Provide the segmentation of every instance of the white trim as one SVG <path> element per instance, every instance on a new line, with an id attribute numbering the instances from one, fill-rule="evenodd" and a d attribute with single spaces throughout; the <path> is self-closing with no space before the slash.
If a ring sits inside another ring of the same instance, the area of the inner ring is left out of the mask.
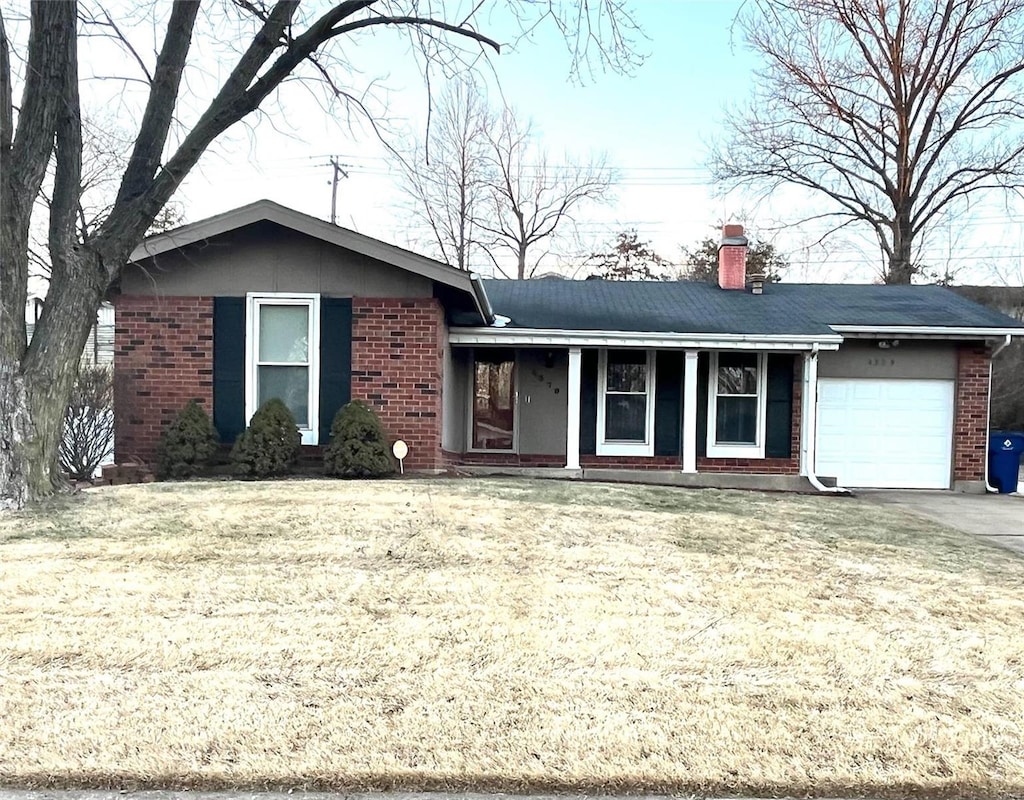
<path id="1" fill-rule="evenodd" d="M 994 327 L 936 326 L 910 326 L 888 325 L 879 326 L 863 325 L 830 325 L 832 330 L 840 334 L 872 334 L 901 336 L 970 337 L 975 338 L 1013 336 L 1024 336 L 1024 327 L 1014 328 Z"/>
<path id="2" fill-rule="evenodd" d="M 816 346 L 821 350 L 838 350 L 844 338 L 835 334 L 809 335 L 787 335 L 721 334 L 545 329 L 467 327 L 450 329 L 449 339 L 452 345 L 612 347 L 636 349 L 740 349 L 798 351 L 809 350 Z"/>
<path id="3" fill-rule="evenodd" d="M 708 402 L 706 454 L 712 458 L 765 458 L 766 396 L 767 383 L 766 354 L 757 353 L 757 415 L 756 440 L 754 445 L 744 444 L 716 443 L 718 364 L 718 352 L 712 352 L 710 359 L 708 382 Z"/>
<path id="4" fill-rule="evenodd" d="M 697 427 L 698 367 L 698 351 L 688 349 L 685 353 L 684 369 L 682 435 L 682 472 L 687 473 L 696 473 Z"/>
<path id="5" fill-rule="evenodd" d="M 598 354 L 597 430 L 596 443 L 596 454 L 600 456 L 654 456 L 655 387 L 656 383 L 656 352 L 652 349 L 646 349 L 646 403 L 645 440 L 641 442 L 609 441 L 605 438 L 606 418 L 607 349 L 601 349 Z"/>
<path id="6" fill-rule="evenodd" d="M 470 373 L 468 382 L 468 393 L 466 439 L 466 452 L 473 453 L 496 454 L 517 454 L 519 450 L 519 404 L 518 373 L 519 369 L 518 352 L 513 349 L 513 371 L 512 375 L 513 387 L 513 427 L 511 448 L 506 449 L 498 448 L 477 448 L 473 446 L 474 436 L 475 391 L 476 367 L 476 349 L 470 349 Z"/>
<path id="7" fill-rule="evenodd" d="M 257 409 L 256 366 L 258 359 L 259 338 L 258 333 L 258 310 L 263 305 L 303 305 L 309 308 L 308 323 L 308 367 L 309 371 L 308 386 L 309 395 L 308 414 L 308 427 L 299 427 L 302 445 L 318 445 L 319 427 L 320 339 L 320 293 L 278 293 L 256 292 L 246 294 L 245 407 L 246 426 Z"/>
<path id="8" fill-rule="evenodd" d="M 567 412 L 566 469 L 580 469 L 580 453 L 579 443 L 581 423 L 580 415 L 581 407 L 581 348 L 573 347 L 568 350 Z"/>

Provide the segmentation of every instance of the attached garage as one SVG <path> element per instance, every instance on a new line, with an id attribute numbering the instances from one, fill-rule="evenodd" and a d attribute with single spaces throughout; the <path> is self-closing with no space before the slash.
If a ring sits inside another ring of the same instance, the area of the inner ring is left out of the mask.
<path id="1" fill-rule="evenodd" d="M 819 380 L 816 455 L 816 471 L 818 475 L 835 477 L 840 485 L 851 487 L 947 489 L 951 484 L 955 383 L 951 380 L 926 380 L 825 378 Z"/>

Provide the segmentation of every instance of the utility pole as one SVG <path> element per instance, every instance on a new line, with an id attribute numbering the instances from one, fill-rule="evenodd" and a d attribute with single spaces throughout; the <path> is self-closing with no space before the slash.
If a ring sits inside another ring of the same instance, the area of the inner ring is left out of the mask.
<path id="1" fill-rule="evenodd" d="M 333 167 L 332 189 L 331 212 L 331 224 L 336 226 L 337 197 L 337 193 L 339 181 L 339 177 L 343 177 L 347 179 L 349 175 L 342 167 L 351 165 L 343 165 L 338 162 L 337 157 L 330 157 L 329 165 Z"/>

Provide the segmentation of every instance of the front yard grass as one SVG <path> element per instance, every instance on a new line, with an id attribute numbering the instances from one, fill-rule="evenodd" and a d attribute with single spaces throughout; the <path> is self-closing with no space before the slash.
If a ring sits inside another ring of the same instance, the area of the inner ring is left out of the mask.
<path id="1" fill-rule="evenodd" d="M 0 785 L 201 788 L 278 786 L 329 789 L 408 788 L 910 796 L 1002 796 L 1024 791 L 1024 560 L 889 508 L 850 499 L 509 480 L 425 480 L 345 483 L 309 480 L 262 483 L 201 482 L 101 489 L 55 502 L 44 510 L 0 516 Z"/>

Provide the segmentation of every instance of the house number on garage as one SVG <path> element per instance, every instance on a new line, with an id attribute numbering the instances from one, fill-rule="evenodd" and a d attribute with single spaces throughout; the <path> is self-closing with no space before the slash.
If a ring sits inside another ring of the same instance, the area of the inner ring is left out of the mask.
<path id="1" fill-rule="evenodd" d="M 874 367 L 886 367 L 895 365 L 895 359 L 890 357 L 874 357 L 867 360 L 868 365 Z"/>

